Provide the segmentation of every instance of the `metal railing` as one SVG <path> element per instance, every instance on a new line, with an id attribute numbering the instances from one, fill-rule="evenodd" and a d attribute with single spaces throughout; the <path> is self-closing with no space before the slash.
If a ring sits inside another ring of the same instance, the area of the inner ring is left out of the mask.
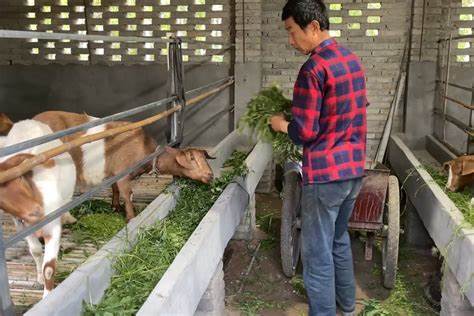
<path id="1" fill-rule="evenodd" d="M 225 114 L 233 111 L 233 105 L 226 107 L 204 122 L 200 128 L 196 131 L 183 135 L 184 118 L 186 99 L 205 90 L 218 86 L 219 88 L 207 93 L 216 93 L 234 83 L 234 77 L 225 78 L 187 92 L 184 88 L 184 71 L 181 48 L 181 39 L 177 38 L 166 39 L 143 37 L 119 37 L 92 35 L 83 35 L 59 33 L 48 33 L 0 30 L 0 38 L 36 38 L 60 40 L 66 39 L 83 41 L 88 40 L 116 41 L 152 42 L 169 43 L 168 57 L 170 90 L 170 97 L 125 111 L 102 118 L 61 131 L 6 147 L 0 149 L 0 158 L 80 131 L 109 122 L 125 118 L 150 110 L 163 110 L 177 105 L 181 106 L 181 110 L 174 112 L 169 120 L 167 129 L 171 132 L 168 141 L 169 147 L 181 144 L 184 138 L 188 138 L 187 143 L 193 140 L 201 132 Z M 15 234 L 6 240 L 4 240 L 2 229 L 0 225 L 0 315 L 14 315 L 14 308 L 10 294 L 5 252 L 7 248 L 11 247 L 24 238 L 34 233 L 46 225 L 57 219 L 70 210 L 96 195 L 105 188 L 110 186 L 142 166 L 148 163 L 163 153 L 163 147 L 159 147 L 156 151 L 126 170 L 115 176 L 106 179 L 98 185 L 49 214 L 39 222 Z M 203 98 L 208 94 L 204 93 Z"/>
<path id="2" fill-rule="evenodd" d="M 434 108 L 434 114 L 442 118 L 442 130 L 441 135 L 437 135 L 434 133 L 435 138 L 458 156 L 465 153 L 454 148 L 447 140 L 447 122 L 449 122 L 467 135 L 467 141 L 465 154 L 470 154 L 471 148 L 471 144 L 474 139 L 473 119 L 474 101 L 474 85 L 471 87 L 467 87 L 463 85 L 449 81 L 451 69 L 451 54 L 453 41 L 469 39 L 474 38 L 474 35 L 452 36 L 438 41 L 438 69 L 442 69 L 442 63 L 441 59 L 445 59 L 441 57 L 441 44 L 445 42 L 445 51 L 446 60 L 444 78 L 436 80 L 437 84 L 441 84 L 443 88 L 439 90 L 439 95 L 442 100 L 442 110 Z M 448 114 L 448 103 L 449 101 L 456 105 L 469 110 L 469 123 L 467 124 L 453 116 Z M 471 92 L 471 104 L 466 104 L 466 103 L 456 99 L 449 95 L 449 87 L 454 87 L 466 91 Z"/>
<path id="3" fill-rule="evenodd" d="M 56 40 L 94 41 L 115 42 L 131 42 L 144 43 L 148 42 L 159 43 L 172 43 L 176 42 L 176 37 L 166 38 L 160 38 L 141 36 L 116 36 L 98 35 L 78 34 L 54 32 L 55 33 L 47 32 L 25 31 L 0 29 L 0 38 L 19 39 L 27 39 Z M 186 39 L 186 43 L 199 44 L 222 44 L 221 42 L 209 41 L 204 42 L 190 39 Z M 229 44 L 230 46 L 234 46 L 234 44 Z"/>

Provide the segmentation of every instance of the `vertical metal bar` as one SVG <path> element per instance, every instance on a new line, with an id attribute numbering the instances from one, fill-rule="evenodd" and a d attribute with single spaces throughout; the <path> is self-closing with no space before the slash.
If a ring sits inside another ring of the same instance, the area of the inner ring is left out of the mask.
<path id="1" fill-rule="evenodd" d="M 470 151 L 471 146 L 471 142 L 472 138 L 470 134 L 468 132 L 467 137 L 467 149 L 466 154 L 469 155 L 471 154 L 471 149 Z M 473 120 L 473 109 L 469 110 L 469 128 L 472 128 Z M 473 90 L 471 92 L 471 104 L 474 104 L 474 83 L 472 86 Z"/>
<path id="2" fill-rule="evenodd" d="M 230 53 L 230 59 L 229 76 L 235 78 L 236 51 L 236 1 L 231 1 L 231 25 L 230 36 L 232 44 L 233 44 Z M 235 128 L 235 111 L 233 107 L 228 113 L 228 133 L 230 134 Z M 235 92 L 236 86 L 235 84 L 229 88 L 229 104 L 235 104 Z M 245 17 L 243 22 L 245 23 Z M 244 15 L 244 11 L 242 14 Z"/>
<path id="3" fill-rule="evenodd" d="M 242 0 L 242 59 L 243 57 L 242 63 L 245 64 L 246 62 L 246 38 L 245 15 L 245 0 Z M 234 2 L 235 4 L 235 1 Z"/>
<path id="4" fill-rule="evenodd" d="M 179 104 L 183 108 L 179 111 L 174 113 L 168 120 L 169 136 L 167 141 L 176 143 L 178 147 L 183 138 L 184 118 L 185 97 L 184 84 L 184 69 L 182 57 L 181 42 L 180 38 L 175 38 L 175 41 L 169 44 L 169 48 L 168 55 L 170 94 L 177 97 L 176 101 L 169 106 L 173 107 Z"/>
<path id="5" fill-rule="evenodd" d="M 448 96 L 448 91 L 449 87 L 448 83 L 449 79 L 450 67 L 450 59 L 452 43 L 452 39 L 451 18 L 451 5 L 449 2 L 448 7 L 448 18 L 447 29 L 449 33 L 449 39 L 447 45 L 447 50 L 446 61 L 447 59 L 445 77 L 444 95 Z M 444 99 L 443 107 L 442 128 L 442 140 L 446 142 L 446 122 L 447 104 L 448 100 Z"/>
<path id="6" fill-rule="evenodd" d="M 7 268 L 6 263 L 5 252 L 6 250 L 4 246 L 3 230 L 0 224 L 0 312 L 2 316 L 13 316 L 14 312 L 13 303 L 11 299 L 9 285 Z"/>
<path id="7" fill-rule="evenodd" d="M 176 113 L 177 118 L 177 140 L 179 144 L 183 141 L 184 133 L 184 122 L 185 114 L 186 98 L 186 94 L 184 84 L 184 75 L 185 73 L 184 68 L 184 64 L 182 56 L 182 43 L 180 38 L 177 39 L 176 54 L 176 69 L 177 73 L 176 76 L 177 80 L 176 85 L 176 94 L 180 103 L 182 107 L 180 111 Z"/>
<path id="8" fill-rule="evenodd" d="M 423 60 L 422 59 L 423 44 L 424 28 L 425 18 L 426 4 L 426 0 L 423 0 L 422 18 L 421 25 L 420 42 L 419 57 L 419 61 Z"/>
<path id="9" fill-rule="evenodd" d="M 168 61 L 169 83 L 169 96 L 176 96 L 176 64 L 175 59 L 176 43 L 174 42 L 170 42 L 168 48 Z M 176 142 L 178 134 L 177 127 L 177 115 L 176 111 L 172 116 L 168 118 L 168 142 Z M 168 109 L 173 107 L 177 105 L 178 101 L 173 101 L 168 107 Z"/>
<path id="10" fill-rule="evenodd" d="M 450 38 L 448 42 L 447 49 L 447 56 L 446 60 L 447 62 L 446 66 L 445 79 L 444 93 L 447 97 L 449 87 L 448 83 L 450 71 L 450 59 L 452 43 L 451 39 L 452 37 L 451 30 L 450 33 Z M 443 108 L 443 129 L 442 140 L 446 142 L 446 119 L 445 117 L 447 113 L 447 105 L 448 101 L 445 97 L 444 99 Z"/>
<path id="11" fill-rule="evenodd" d="M 410 78 L 410 69 L 412 52 L 413 40 L 413 35 L 412 33 L 414 21 L 414 9 L 416 0 L 412 0 L 410 7 L 410 23 L 408 33 L 408 40 L 407 38 L 408 45 L 407 49 L 408 51 L 405 68 L 406 76 L 405 86 L 403 98 L 404 99 L 403 106 L 403 111 L 402 116 L 403 114 L 402 125 L 402 130 L 405 134 L 407 127 L 407 115 L 408 93 L 408 85 Z"/>
<path id="12" fill-rule="evenodd" d="M 443 52 L 442 54 L 443 49 L 444 41 L 438 41 L 436 67 L 437 67 L 436 72 L 436 76 L 438 80 L 435 87 L 435 93 L 439 94 L 434 96 L 438 97 L 437 98 L 434 107 L 433 112 L 436 112 L 438 105 L 442 105 L 440 103 L 442 99 L 442 94 L 441 87 L 443 80 L 442 66 L 443 64 Z M 438 133 L 438 117 L 435 115 L 433 115 L 433 127 L 434 125 L 433 133 L 437 138 L 441 139 L 441 133 Z"/>
<path id="13" fill-rule="evenodd" d="M 83 0 L 84 11 L 84 15 L 86 32 L 87 35 L 90 35 L 89 21 L 88 14 L 88 7 L 87 0 Z M 87 41 L 87 47 L 89 55 L 88 60 L 89 66 L 92 65 L 92 60 L 93 56 L 91 46 L 91 41 Z"/>

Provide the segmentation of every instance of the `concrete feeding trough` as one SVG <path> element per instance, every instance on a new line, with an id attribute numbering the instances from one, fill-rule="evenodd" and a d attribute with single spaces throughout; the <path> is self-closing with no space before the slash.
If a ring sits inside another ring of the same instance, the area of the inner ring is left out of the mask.
<path id="1" fill-rule="evenodd" d="M 210 152 L 216 159 L 209 162 L 217 177 L 219 175 L 221 166 L 235 149 L 253 149 L 246 159 L 249 170 L 248 175 L 240 181 L 229 184 L 196 229 L 161 279 L 138 314 L 144 315 L 151 309 L 153 313 L 168 314 L 190 314 L 194 313 L 222 258 L 225 247 L 237 228 L 259 181 L 272 155 L 271 145 L 259 142 L 255 145 L 256 139 L 244 133 L 233 131 Z M 116 258 L 135 244 L 139 230 L 149 227 L 166 217 L 175 205 L 180 190 L 173 186 L 168 192 L 160 194 L 141 214 L 134 219 L 110 241 L 78 268 L 44 299 L 31 308 L 25 315 L 81 315 L 83 302 L 95 304 L 99 303 L 109 285 L 113 272 L 112 267 Z"/>
<path id="2" fill-rule="evenodd" d="M 411 202 L 415 207 L 427 231 L 436 245 L 443 255 L 449 269 L 448 275 L 453 275 L 457 283 L 458 295 L 463 292 L 471 306 L 474 305 L 474 229 L 465 223 L 463 215 L 453 202 L 435 182 L 428 172 L 422 168 L 422 165 L 413 152 L 407 145 L 402 135 L 393 135 L 389 144 L 389 159 L 391 166 L 399 178 Z M 443 289 L 443 300 L 448 299 Z M 441 314 L 450 314 L 445 309 Z M 446 277 L 444 283 L 447 283 Z"/>
<path id="3" fill-rule="evenodd" d="M 255 189 L 271 157 L 272 153 L 270 144 L 259 142 L 247 158 L 246 162 L 249 169 L 249 173 L 242 182 L 229 184 L 209 211 L 178 254 L 173 263 L 163 276 L 137 314 L 142 315 L 160 314 L 165 315 L 192 315 L 196 309 L 218 265 L 222 259 L 225 248 L 233 235 L 248 205 L 250 197 L 254 194 Z"/>

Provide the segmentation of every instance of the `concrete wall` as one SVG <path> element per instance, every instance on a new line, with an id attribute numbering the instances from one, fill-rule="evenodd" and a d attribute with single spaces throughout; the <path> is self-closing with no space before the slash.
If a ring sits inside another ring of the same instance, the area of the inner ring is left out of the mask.
<path id="1" fill-rule="evenodd" d="M 435 114 L 434 111 L 442 112 L 444 105 L 444 98 L 440 97 L 444 94 L 444 85 L 436 81 L 439 75 L 436 62 L 424 61 L 420 62 L 412 61 L 410 67 L 410 75 L 409 75 L 406 123 L 406 136 L 408 145 L 413 149 L 423 148 L 425 145 L 425 137 L 428 135 L 435 135 L 442 140 L 444 124 L 446 127 L 445 141 L 451 146 L 461 153 L 466 153 L 468 139 L 467 134 L 458 127 L 450 122 L 444 123 L 440 114 Z M 470 88 L 474 88 L 474 80 L 471 68 L 451 66 L 449 81 Z M 447 102 L 446 113 L 468 126 L 470 122 L 471 111 L 449 100 Z M 473 104 L 473 93 L 459 88 L 450 86 L 448 89 L 448 96 L 466 104 Z M 474 146 L 471 146 L 470 153 L 474 153 Z"/>
<path id="2" fill-rule="evenodd" d="M 40 112 L 48 110 L 63 110 L 77 112 L 85 112 L 94 116 L 105 116 L 158 100 L 167 96 L 167 74 L 166 65 L 155 64 L 147 66 L 136 65 L 132 66 L 105 66 L 95 65 L 91 66 L 75 65 L 34 65 L 24 66 L 20 65 L 0 66 L 0 111 L 5 112 L 15 120 L 29 118 Z M 187 65 L 185 72 L 185 87 L 187 91 L 228 76 L 229 70 L 227 64 L 215 65 Z M 196 129 L 208 118 L 225 107 L 229 105 L 229 91 L 227 90 L 209 100 L 188 110 L 190 114 L 185 124 L 185 133 Z M 195 140 L 194 144 L 212 146 L 218 143 L 227 133 L 227 116 L 225 116 Z M 165 122 L 159 122 L 148 130 L 159 139 L 164 141 Z M 144 117 L 140 115 L 135 118 Z"/>
<path id="3" fill-rule="evenodd" d="M 435 83 L 435 79 L 444 81 L 447 68 L 447 49 L 446 42 L 438 43 L 438 40 L 461 35 L 472 32 L 474 7 L 469 5 L 468 1 L 448 0 L 414 0 L 411 58 L 409 77 L 408 96 L 406 107 L 406 133 L 411 147 L 422 146 L 425 135 L 434 134 L 439 138 L 443 137 L 444 126 L 441 116 L 432 114 L 435 109 L 442 112 L 445 100 L 440 96 L 445 94 L 443 83 Z M 451 45 L 449 81 L 469 88 L 474 86 L 472 71 L 474 64 L 474 47 L 470 38 L 463 40 L 454 40 Z M 467 136 L 457 127 L 447 121 L 445 141 L 461 153 L 465 153 L 467 145 Z M 447 113 L 455 118 L 468 125 L 470 114 L 468 110 L 448 100 L 447 105 Z M 447 95 L 466 104 L 473 104 L 472 93 L 455 87 L 449 87 Z"/>
<path id="4" fill-rule="evenodd" d="M 424 148 L 425 144 L 425 136 L 433 133 L 435 95 L 436 83 L 436 63 L 427 61 L 425 62 L 411 62 L 410 69 L 408 87 L 408 100 L 406 109 L 407 113 L 406 118 L 406 136 L 408 145 L 412 148 Z"/>

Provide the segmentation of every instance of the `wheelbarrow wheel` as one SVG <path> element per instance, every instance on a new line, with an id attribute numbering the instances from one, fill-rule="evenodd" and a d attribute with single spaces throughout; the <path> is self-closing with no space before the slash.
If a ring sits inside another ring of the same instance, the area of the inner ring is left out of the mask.
<path id="1" fill-rule="evenodd" d="M 300 223 L 299 218 L 300 214 L 301 184 L 301 179 L 298 173 L 294 172 L 289 172 L 284 176 L 283 191 L 283 202 L 281 214 L 281 229 L 280 242 L 281 258 L 283 273 L 288 277 L 294 277 L 299 260 L 301 244 L 300 237 Z"/>
<path id="2" fill-rule="evenodd" d="M 386 213 L 386 221 L 388 226 L 387 235 L 384 239 L 382 250 L 383 282 L 384 287 L 391 289 L 394 287 L 396 278 L 398 259 L 400 225 L 400 205 L 399 184 L 398 179 L 394 176 L 390 176 L 388 186 L 388 199 Z"/>

